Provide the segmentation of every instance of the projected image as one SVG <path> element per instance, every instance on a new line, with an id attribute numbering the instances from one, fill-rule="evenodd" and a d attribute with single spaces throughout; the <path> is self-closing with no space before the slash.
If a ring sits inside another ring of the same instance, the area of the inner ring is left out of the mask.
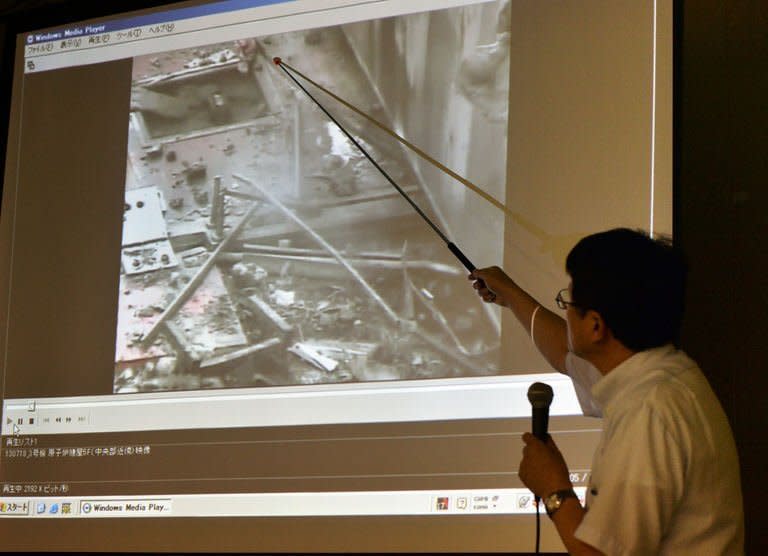
<path id="1" fill-rule="evenodd" d="M 499 373 L 500 331 L 499 313 L 476 298 L 466 278 L 467 272 L 432 229 L 308 97 L 271 61 L 275 55 L 404 137 L 456 172 L 503 193 L 505 179 L 508 81 L 508 4 L 488 3 L 269 36 L 253 37 L 134 58 L 123 228 L 114 392 L 132 392 L 463 377 Z M 309 91 L 332 112 L 436 225 L 477 264 L 501 260 L 504 215 L 485 211 L 482 224 L 470 218 L 486 202 L 414 155 L 394 139 L 307 83 Z"/>

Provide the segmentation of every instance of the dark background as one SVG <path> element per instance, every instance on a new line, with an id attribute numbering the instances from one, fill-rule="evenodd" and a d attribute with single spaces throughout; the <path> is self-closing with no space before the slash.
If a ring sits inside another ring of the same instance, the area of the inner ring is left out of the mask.
<path id="1" fill-rule="evenodd" d="M 768 269 L 768 140 L 768 3 L 764 0 L 675 0 L 674 154 L 675 240 L 688 255 L 690 270 L 687 310 L 683 333 L 683 348 L 702 365 L 731 420 L 740 454 L 746 519 L 746 554 L 768 554 L 768 522 L 764 508 L 768 493 L 764 463 L 768 454 L 768 403 L 764 402 L 768 386 L 768 280 L 764 274 Z M 20 31 L 160 4 L 149 0 L 100 1 L 88 0 L 27 0 L 12 2 L 0 0 L 0 154 L 4 158 L 15 33 Z"/>

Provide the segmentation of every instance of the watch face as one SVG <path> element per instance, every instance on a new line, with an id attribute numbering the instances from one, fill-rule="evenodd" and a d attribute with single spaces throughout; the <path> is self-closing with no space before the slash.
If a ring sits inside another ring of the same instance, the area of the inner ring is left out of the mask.
<path id="1" fill-rule="evenodd" d="M 560 508 L 566 498 L 572 498 L 579 499 L 573 490 L 560 490 L 562 491 L 557 491 L 551 494 L 544 499 L 544 504 L 547 512 L 550 516 Z"/>
<path id="2" fill-rule="evenodd" d="M 560 497 L 557 493 L 553 493 L 545 499 L 545 505 L 546 509 L 550 512 L 558 508 L 563 500 Z"/>

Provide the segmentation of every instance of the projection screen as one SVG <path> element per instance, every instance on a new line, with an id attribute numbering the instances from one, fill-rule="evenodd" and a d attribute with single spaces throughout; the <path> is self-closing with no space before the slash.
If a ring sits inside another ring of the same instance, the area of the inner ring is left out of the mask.
<path id="1" fill-rule="evenodd" d="M 513 1 L 444 0 L 233 1 L 184 3 L 18 34 L 0 224 L 2 446 L 0 450 L 0 536 L 6 549 L 158 552 L 533 551 L 535 523 L 533 497 L 517 477 L 523 433 L 531 428 L 527 386 L 541 380 L 555 389 L 550 431 L 566 457 L 577 492 L 582 498 L 601 424 L 582 415 L 570 380 L 550 369 L 511 314 L 481 302 L 444 239 L 454 242 L 477 267 L 499 264 L 543 305 L 557 311 L 553 297 L 568 281 L 563 266 L 568 249 L 582 236 L 619 225 L 672 235 L 672 2 L 651 0 Z M 274 57 L 337 119 L 401 189 L 396 189 L 290 77 Z M 544 517 L 542 546 L 547 552 L 564 550 L 552 526 Z M 503 205 L 504 210 L 432 164 L 434 159 Z M 428 155 L 419 156 L 381 127 L 396 133 Z M 379 123 L 380 127 L 343 104 L 339 98 Z M 404 192 L 434 228 L 402 197 Z"/>

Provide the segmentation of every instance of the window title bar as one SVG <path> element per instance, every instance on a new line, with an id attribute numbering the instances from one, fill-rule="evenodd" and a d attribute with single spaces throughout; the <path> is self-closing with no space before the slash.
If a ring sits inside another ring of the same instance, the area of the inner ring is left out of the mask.
<path id="1" fill-rule="evenodd" d="M 295 0 L 226 0 L 219 2 L 198 6 L 176 9 L 98 23 L 68 26 L 50 31 L 29 33 L 26 37 L 26 44 L 34 44 L 123 30 L 148 25 L 152 25 L 193 18 L 282 3 L 287 3 Z"/>

